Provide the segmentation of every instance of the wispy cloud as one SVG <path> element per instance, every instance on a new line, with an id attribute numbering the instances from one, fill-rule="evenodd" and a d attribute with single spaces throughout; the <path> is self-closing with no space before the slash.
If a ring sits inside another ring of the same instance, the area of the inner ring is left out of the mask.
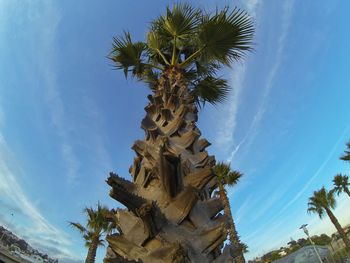
<path id="1" fill-rule="evenodd" d="M 216 139 L 216 143 L 221 147 L 228 147 L 233 144 L 233 140 L 234 132 L 236 128 L 237 116 L 239 103 L 239 99 L 241 91 L 243 86 L 243 82 L 245 77 L 246 66 L 242 65 L 238 65 L 236 69 L 231 82 L 234 88 L 234 92 L 232 92 L 229 99 L 229 103 L 225 109 L 224 108 L 225 114 L 225 118 L 226 119 L 222 120 L 223 125 L 220 125 Z"/>
<path id="2" fill-rule="evenodd" d="M 288 33 L 292 18 L 294 4 L 294 0 L 284 1 L 281 27 L 281 33 L 277 40 L 277 49 L 274 62 L 267 76 L 266 82 L 265 82 L 262 95 L 260 100 L 260 104 L 245 135 L 241 141 L 239 141 L 234 147 L 234 139 L 230 140 L 232 150 L 228 156 L 228 161 L 232 161 L 237 153 L 240 149 L 243 144 L 245 144 L 245 149 L 247 150 L 253 142 L 255 138 L 258 133 L 259 127 L 267 108 L 268 104 L 268 98 L 270 94 L 272 88 L 277 74 L 283 60 L 283 55 L 285 47 L 287 41 Z M 255 13 L 259 4 L 259 1 L 253 0 L 247 2 L 250 7 L 253 11 Z M 237 109 L 235 109 L 235 114 L 230 118 L 233 118 L 233 123 L 236 123 L 237 113 Z M 232 136 L 234 136 L 236 126 L 232 126 Z"/>
<path id="3" fill-rule="evenodd" d="M 50 110 L 52 124 L 58 135 L 61 141 L 61 154 L 64 161 L 65 161 L 67 173 L 67 182 L 72 185 L 76 182 L 80 165 L 78 159 L 75 155 L 73 147 L 70 142 L 68 125 L 65 116 L 64 104 L 61 97 L 60 90 L 57 85 L 57 77 L 55 63 L 56 65 L 55 53 L 57 29 L 61 19 L 60 9 L 51 1 L 45 1 L 40 7 L 36 7 L 30 4 L 28 12 L 35 13 L 40 9 L 41 13 L 40 17 L 34 15 L 33 18 L 37 26 L 41 30 L 38 35 L 40 39 L 37 42 L 39 46 L 37 47 L 40 52 L 37 63 L 39 68 L 39 73 L 43 80 L 45 89 L 44 90 L 44 98 Z"/>
<path id="4" fill-rule="evenodd" d="M 343 143 L 345 137 L 348 133 L 350 128 L 349 124 L 344 130 L 339 138 L 335 143 L 324 161 L 313 175 L 306 183 L 302 189 L 295 195 L 293 199 L 288 202 L 278 213 L 279 215 L 283 213 L 294 203 L 304 194 L 306 190 L 308 190 L 312 183 L 320 174 L 329 162 L 334 155 L 337 149 L 341 143 Z"/>
<path id="5" fill-rule="evenodd" d="M 69 248 L 72 244 L 67 234 L 59 230 L 48 222 L 27 197 L 16 178 L 23 177 L 20 167 L 17 163 L 13 154 L 9 148 L 2 134 L 0 132 L 0 193 L 1 199 L 6 199 L 11 201 L 11 207 L 7 204 L 2 202 L 0 206 L 11 210 L 11 212 L 16 211 L 16 215 L 21 214 L 25 215 L 28 226 L 22 227 L 16 226 L 20 230 L 21 236 L 26 236 L 31 244 L 37 245 L 41 248 L 45 247 L 57 249 L 57 254 L 49 255 L 60 259 L 67 258 L 71 258 L 75 260 L 76 256 L 72 254 Z M 0 220 L 10 228 L 14 226 L 9 224 L 8 220 L 3 216 Z"/>

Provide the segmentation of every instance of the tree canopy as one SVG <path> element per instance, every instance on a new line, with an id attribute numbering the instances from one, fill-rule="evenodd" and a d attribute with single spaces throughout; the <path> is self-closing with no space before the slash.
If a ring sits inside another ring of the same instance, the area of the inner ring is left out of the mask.
<path id="1" fill-rule="evenodd" d="M 209 13 L 186 4 L 175 4 L 172 8 L 168 7 L 165 13 L 150 23 L 146 41 L 132 41 L 131 34 L 126 30 L 123 35 L 114 38 L 112 52 L 108 55 L 117 69 L 123 70 L 126 78 L 130 72 L 133 76 L 150 84 L 152 90 L 160 74 L 164 73 L 168 68 L 176 68 L 181 70 L 191 92 L 198 102 L 208 102 L 214 104 L 222 102 L 227 96 L 229 89 L 226 80 L 216 75 L 221 66 L 229 66 L 233 61 L 241 59 L 247 51 L 251 51 L 254 28 L 251 18 L 243 11 L 237 8 L 231 10 L 227 7 L 214 13 Z"/>

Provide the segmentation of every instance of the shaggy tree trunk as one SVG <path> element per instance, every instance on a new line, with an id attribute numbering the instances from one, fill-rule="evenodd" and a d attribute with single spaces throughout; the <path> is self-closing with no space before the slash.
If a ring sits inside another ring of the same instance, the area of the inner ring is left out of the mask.
<path id="1" fill-rule="evenodd" d="M 181 263 L 183 262 L 220 263 L 232 262 L 240 252 L 232 246 L 227 246 L 223 249 L 223 244 L 227 237 L 226 227 L 227 217 L 220 215 L 220 211 L 224 208 L 220 198 L 211 197 L 212 192 L 217 186 L 217 181 L 212 169 L 215 164 L 215 158 L 208 155 L 205 148 L 210 145 L 208 141 L 200 138 L 201 133 L 195 124 L 197 120 L 197 109 L 193 98 L 189 93 L 181 71 L 175 68 L 166 70 L 159 79 L 153 94 L 148 96 L 149 104 L 145 107 L 146 115 L 142 122 L 141 126 L 145 131 L 145 139 L 136 141 L 132 148 L 137 153 L 130 171 L 134 182 L 126 181 L 112 172 L 107 182 L 112 188 L 110 196 L 126 206 L 127 210 L 118 209 L 115 214 L 115 220 L 119 233 L 107 236 L 107 240 L 109 244 L 105 261 L 109 263 L 120 262 L 120 257 L 126 262 L 158 263 L 163 262 Z"/>
<path id="2" fill-rule="evenodd" d="M 218 184 L 219 188 L 219 194 L 224 206 L 224 213 L 228 218 L 228 227 L 227 225 L 228 233 L 231 244 L 235 245 L 240 250 L 240 254 L 235 260 L 235 262 L 240 263 L 245 262 L 245 261 L 241 245 L 238 234 L 236 230 L 234 221 L 230 206 L 229 199 L 228 199 L 226 191 L 223 184 L 219 182 Z"/>
<path id="3" fill-rule="evenodd" d="M 330 209 L 326 208 L 325 207 L 326 212 L 330 219 L 332 223 L 333 223 L 339 234 L 343 240 L 345 244 L 346 250 L 348 255 L 350 255 L 350 241 L 345 232 L 341 226 L 337 219 L 334 215 Z"/>
<path id="4" fill-rule="evenodd" d="M 86 258 L 85 263 L 93 263 L 95 262 L 96 252 L 97 251 L 98 243 L 99 239 L 95 240 L 92 240 L 91 244 L 88 250 L 88 253 Z"/>

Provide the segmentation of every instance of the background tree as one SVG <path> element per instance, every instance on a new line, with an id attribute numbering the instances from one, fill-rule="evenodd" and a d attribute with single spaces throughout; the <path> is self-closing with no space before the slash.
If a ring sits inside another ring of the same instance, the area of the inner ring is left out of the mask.
<path id="1" fill-rule="evenodd" d="M 217 75 L 219 70 L 244 56 L 245 52 L 251 50 L 254 27 L 250 18 L 243 10 L 226 8 L 210 13 L 186 4 L 175 4 L 150 24 L 145 42 L 133 42 L 129 32 L 114 38 L 112 51 L 109 56 L 117 69 L 121 69 L 127 77 L 132 76 L 147 83 L 152 92 L 148 97 L 149 103 L 145 108 L 146 116 L 140 124 L 145 133 L 144 139 L 136 141 L 132 147 L 136 154 L 134 162 L 129 171 L 132 177 L 132 183 L 112 172 L 107 182 L 112 188 L 110 196 L 124 205 L 127 209 L 116 210 L 118 233 L 106 236 L 109 244 L 105 263 L 120 262 L 115 258 L 122 257 L 127 261 L 158 262 L 197 262 L 208 263 L 231 262 L 238 252 L 233 245 L 227 245 L 223 248 L 227 236 L 225 216 L 218 216 L 223 209 L 221 200 L 213 197 L 212 193 L 217 187 L 218 182 L 214 173 L 215 158 L 208 155 L 206 148 L 211 144 L 201 136 L 201 132 L 196 125 L 199 109 L 206 103 L 217 104 L 224 101 L 230 89 L 226 80 Z"/>
<path id="2" fill-rule="evenodd" d="M 348 161 L 350 162 L 350 140 L 347 144 L 346 142 L 346 150 L 345 148 L 344 153 L 340 158 L 341 160 Z"/>
<path id="3" fill-rule="evenodd" d="M 334 176 L 333 182 L 334 186 L 333 191 L 335 191 L 337 194 L 338 195 L 343 192 L 348 193 L 346 194 L 350 197 L 349 185 L 350 185 L 348 176 L 340 174 L 336 174 L 338 175 Z"/>
<path id="4" fill-rule="evenodd" d="M 224 211 L 225 215 L 229 218 L 228 228 L 229 238 L 231 243 L 242 247 L 235 225 L 233 217 L 231 210 L 230 204 L 225 186 L 232 186 L 236 185 L 239 181 L 243 174 L 237 171 L 232 171 L 230 165 L 223 162 L 220 162 L 215 165 L 214 169 L 214 173 L 216 174 L 218 182 L 219 195 L 224 205 Z M 244 262 L 243 255 L 243 248 L 242 250 L 241 257 Z"/>
<path id="5" fill-rule="evenodd" d="M 69 222 L 70 225 L 75 228 L 81 233 L 83 238 L 85 242 L 85 245 L 88 249 L 88 253 L 86 258 L 85 263 L 94 263 L 96 255 L 97 248 L 104 245 L 104 240 L 103 238 L 104 234 L 111 232 L 112 228 L 112 223 L 109 222 L 106 217 L 110 212 L 106 206 L 102 206 L 98 203 L 96 211 L 92 208 L 85 208 L 84 211 L 87 217 L 87 222 L 85 227 L 79 223 Z"/>
<path id="6" fill-rule="evenodd" d="M 309 198 L 308 206 L 308 210 L 306 210 L 310 213 L 317 213 L 321 220 L 323 218 L 326 213 L 334 225 L 344 242 L 346 247 L 346 250 L 350 256 L 350 242 L 348 237 L 335 216 L 332 211 L 336 206 L 336 202 L 333 191 L 327 191 L 323 186 L 320 190 L 316 191 L 314 191 L 313 196 Z"/>

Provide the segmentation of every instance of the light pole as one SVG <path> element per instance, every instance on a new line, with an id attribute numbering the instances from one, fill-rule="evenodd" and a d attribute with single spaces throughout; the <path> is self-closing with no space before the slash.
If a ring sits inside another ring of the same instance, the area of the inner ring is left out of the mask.
<path id="1" fill-rule="evenodd" d="M 320 263 L 324 263 L 323 262 L 316 248 L 314 243 L 311 239 L 309 235 L 309 232 L 307 228 L 306 229 L 307 224 L 304 224 L 299 228 L 302 229 L 308 238 L 318 258 L 320 262 Z"/>

